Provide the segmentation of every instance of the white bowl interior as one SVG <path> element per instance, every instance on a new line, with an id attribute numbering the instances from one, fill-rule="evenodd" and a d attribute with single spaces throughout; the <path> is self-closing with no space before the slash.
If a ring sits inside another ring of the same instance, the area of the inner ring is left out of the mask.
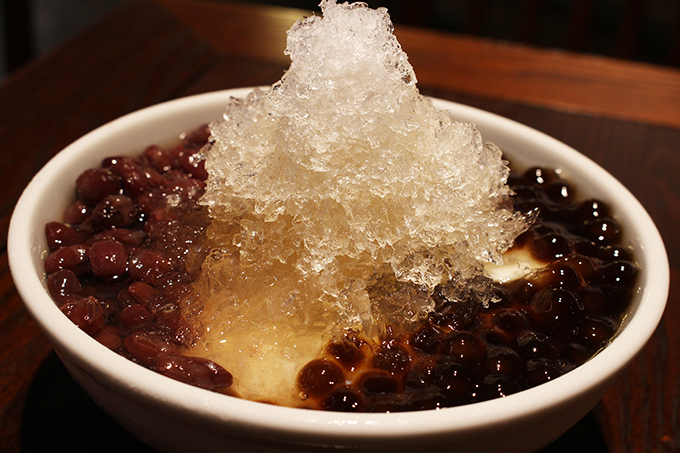
<path id="1" fill-rule="evenodd" d="M 49 338 L 73 374 L 103 407 L 117 404 L 98 394 L 115 387 L 135 401 L 154 401 L 191 425 L 193 420 L 206 426 L 227 426 L 242 433 L 246 443 L 263 432 L 276 433 L 283 442 L 304 442 L 333 445 L 358 443 L 379 445 L 384 439 L 417 438 L 452 432 L 477 431 L 512 420 L 528 419 L 592 392 L 590 406 L 601 396 L 605 387 L 645 344 L 661 318 L 667 296 L 669 274 L 666 253 L 656 227 L 638 201 L 614 178 L 587 158 L 560 142 L 520 124 L 480 110 L 441 100 L 433 100 L 436 107 L 448 110 L 453 118 L 477 124 L 485 140 L 494 142 L 516 161 L 559 168 L 580 190 L 609 202 L 626 229 L 628 240 L 637 251 L 641 269 L 637 294 L 625 327 L 612 344 L 590 361 L 559 379 L 508 397 L 467 406 L 413 413 L 377 414 L 331 413 L 269 406 L 213 393 L 168 379 L 120 357 L 83 333 L 62 314 L 46 292 L 43 261 L 47 248 L 44 233 L 45 222 L 60 218 L 65 208 L 72 200 L 75 179 L 84 169 L 99 165 L 102 158 L 112 155 L 136 154 L 152 143 L 167 143 L 177 138 L 180 132 L 220 118 L 230 96 L 243 97 L 250 88 L 218 92 L 181 99 L 139 111 L 101 127 L 72 144 L 52 159 L 34 179 L 23 194 L 12 217 L 8 242 L 11 270 L 17 287 L 28 309 Z M 154 443 L 146 427 L 135 433 Z M 573 423 L 591 407 L 578 407 Z M 116 408 L 110 408 L 112 415 L 125 424 Z"/>

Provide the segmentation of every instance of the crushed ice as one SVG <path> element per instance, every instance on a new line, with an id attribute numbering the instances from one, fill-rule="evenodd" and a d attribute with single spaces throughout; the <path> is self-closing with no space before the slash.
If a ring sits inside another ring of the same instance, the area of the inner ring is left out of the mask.
<path id="1" fill-rule="evenodd" d="M 243 100 L 232 99 L 221 121 L 211 125 L 214 143 L 204 151 L 209 178 L 202 203 L 208 206 L 214 219 L 210 230 L 213 252 L 204 266 L 203 283 L 217 304 L 230 309 L 231 323 L 247 323 L 257 330 L 285 327 L 295 334 L 315 328 L 327 333 L 330 324 L 344 328 L 360 328 L 375 334 L 385 322 L 406 323 L 426 314 L 434 306 L 430 296 L 435 286 L 446 283 L 452 298 L 473 282 L 479 282 L 485 262 L 499 262 L 515 237 L 526 229 L 527 220 L 512 211 L 506 180 L 509 172 L 496 146 L 485 144 L 473 125 L 456 121 L 419 94 L 413 69 L 392 32 L 393 28 L 385 8 L 373 10 L 362 4 L 336 4 L 335 0 L 321 1 L 322 15 L 299 20 L 289 31 L 287 51 L 292 64 L 281 80 L 266 90 L 256 90 Z M 482 284 L 478 291 L 483 301 L 488 299 Z"/>

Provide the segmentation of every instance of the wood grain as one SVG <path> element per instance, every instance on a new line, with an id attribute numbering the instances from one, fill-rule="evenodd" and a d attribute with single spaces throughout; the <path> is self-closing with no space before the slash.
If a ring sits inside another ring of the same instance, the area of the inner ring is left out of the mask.
<path id="1" fill-rule="evenodd" d="M 15 74 L 0 87 L 0 133 L 3 138 L 0 178 L 4 186 L 0 196 L 1 227 L 0 242 L 0 426 L 0 451 L 25 451 L 25 444 L 21 440 L 26 406 L 37 371 L 51 351 L 49 344 L 24 308 L 14 286 L 8 269 L 6 240 L 10 216 L 20 194 L 33 176 L 51 156 L 76 139 L 95 128 L 115 118 L 140 108 L 179 96 L 184 88 L 211 64 L 214 53 L 211 47 L 184 28 L 158 6 L 149 2 L 136 2 L 120 10 L 64 47 Z M 44 443 L 42 451 L 69 451 L 61 446 Z M 32 443 L 41 440 L 40 433 L 33 431 Z M 93 451 L 84 449 L 70 451 Z"/>
<path id="2" fill-rule="evenodd" d="M 302 12 L 283 8 L 267 8 L 200 0 L 137 0 L 129 3 L 48 56 L 33 63 L 0 86 L 0 132 L 3 138 L 0 178 L 4 184 L 0 202 L 0 452 L 77 451 L 150 451 L 100 411 L 69 378 L 45 339 L 22 306 L 8 270 L 6 240 L 11 212 L 23 188 L 49 158 L 75 139 L 113 118 L 152 104 L 185 95 L 235 87 L 274 83 L 289 64 L 284 54 L 285 31 Z M 680 77 L 676 71 L 613 60 L 546 51 L 402 27 L 397 32 L 416 69 L 423 93 L 478 107 L 509 117 L 560 139 L 595 160 L 622 181 L 646 207 L 662 234 L 670 257 L 672 276 L 669 303 L 661 325 L 649 344 L 594 411 L 551 446 L 545 452 L 581 451 L 594 452 L 680 451 L 680 240 L 677 235 L 680 211 Z M 85 429 L 82 436 L 67 436 L 73 426 Z"/>
<path id="3" fill-rule="evenodd" d="M 466 93 L 483 97 L 523 103 L 577 114 L 600 115 L 620 119 L 680 127 L 680 70 L 663 68 L 645 64 L 555 50 L 551 51 L 520 45 L 401 26 L 396 26 L 395 33 L 407 54 L 421 84 L 425 86 Z M 269 7 L 251 7 L 230 2 L 170 0 L 155 0 L 176 17 L 222 51 L 230 55 L 239 55 L 282 64 L 287 67 L 290 61 L 284 53 L 286 31 L 297 19 L 311 12 Z"/>

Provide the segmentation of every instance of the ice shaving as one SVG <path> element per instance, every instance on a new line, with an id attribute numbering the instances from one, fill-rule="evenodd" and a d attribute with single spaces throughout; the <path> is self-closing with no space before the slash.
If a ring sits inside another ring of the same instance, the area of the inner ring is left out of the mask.
<path id="1" fill-rule="evenodd" d="M 209 177 L 201 203 L 208 208 L 212 219 L 207 238 L 211 249 L 196 287 L 202 310 L 196 322 L 205 329 L 192 353 L 212 358 L 227 367 L 235 376 L 234 389 L 245 398 L 296 405 L 295 379 L 301 365 L 316 358 L 328 339 L 351 331 L 370 342 L 389 329 L 410 329 L 409 325 L 430 313 L 436 304 L 431 296 L 435 287 L 444 287 L 449 299 L 474 297 L 482 304 L 494 303 L 488 277 L 484 273 L 485 263 L 502 263 L 504 253 L 531 222 L 512 208 L 507 180 L 509 171 L 498 148 L 485 142 L 472 124 L 455 121 L 418 93 L 415 73 L 395 37 L 387 9 L 323 0 L 320 5 L 323 15 L 300 19 L 288 32 L 287 52 L 292 64 L 280 81 L 266 89 L 256 89 L 244 100 L 232 99 L 221 121 L 211 125 L 212 140 L 203 152 Z"/>

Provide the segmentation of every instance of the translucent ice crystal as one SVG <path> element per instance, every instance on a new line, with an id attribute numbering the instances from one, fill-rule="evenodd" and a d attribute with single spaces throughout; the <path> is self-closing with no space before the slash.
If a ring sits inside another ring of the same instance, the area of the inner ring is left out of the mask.
<path id="1" fill-rule="evenodd" d="M 509 172 L 496 146 L 485 144 L 473 125 L 456 121 L 419 94 L 413 70 L 393 33 L 386 9 L 371 10 L 365 4 L 338 4 L 333 0 L 321 1 L 322 15 L 299 20 L 288 32 L 287 54 L 291 55 L 291 68 L 269 90 L 255 90 L 244 100 L 232 99 L 222 120 L 211 127 L 214 142 L 204 151 L 209 178 L 202 203 L 208 206 L 214 220 L 210 230 L 213 252 L 204 266 L 204 284 L 217 307 L 212 313 L 223 313 L 230 324 L 284 325 L 293 332 L 310 332 L 303 326 L 322 325 L 324 333 L 336 328 L 361 328 L 374 334 L 386 323 L 404 324 L 426 314 L 434 306 L 430 295 L 436 286 L 446 283 L 450 296 L 468 291 L 465 286 L 479 281 L 485 262 L 502 262 L 502 254 L 526 227 L 526 219 L 512 211 L 506 180 Z M 477 289 L 483 301 L 489 297 L 482 285 Z M 246 320 L 248 309 L 256 320 Z"/>

